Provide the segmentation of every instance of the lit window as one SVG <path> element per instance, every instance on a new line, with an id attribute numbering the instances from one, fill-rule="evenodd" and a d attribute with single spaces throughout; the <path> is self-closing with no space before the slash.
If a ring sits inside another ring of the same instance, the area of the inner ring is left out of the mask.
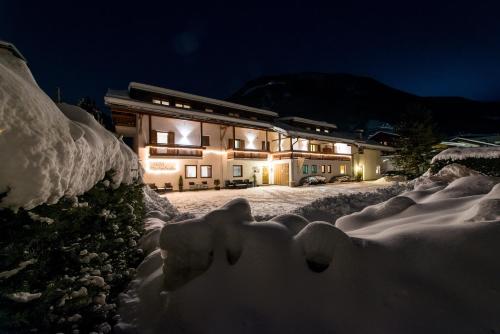
<path id="1" fill-rule="evenodd" d="M 167 132 L 158 132 L 156 133 L 157 137 L 157 143 L 160 144 L 169 144 L 169 133 Z"/>
<path id="2" fill-rule="evenodd" d="M 185 178 L 196 178 L 197 176 L 197 166 L 195 165 L 186 165 L 185 168 Z"/>
<path id="3" fill-rule="evenodd" d="M 201 178 L 211 178 L 212 176 L 212 166 L 210 165 L 201 165 L 200 168 L 200 174 Z"/>
<path id="4" fill-rule="evenodd" d="M 321 165 L 321 173 L 325 173 L 326 171 L 326 166 L 325 165 Z"/>
<path id="5" fill-rule="evenodd" d="M 342 154 L 351 154 L 351 146 L 348 145 L 343 143 L 335 143 L 334 145 L 335 149 L 335 153 Z"/>
<path id="6" fill-rule="evenodd" d="M 330 173 L 332 172 L 332 167 L 333 166 L 329 165 L 327 167 L 327 172 Z"/>
<path id="7" fill-rule="evenodd" d="M 239 139 L 235 139 L 234 142 L 234 148 L 239 149 L 241 148 L 241 140 Z"/>
<path id="8" fill-rule="evenodd" d="M 310 151 L 313 152 L 318 152 L 319 150 L 318 144 L 310 144 L 309 147 L 310 147 Z"/>
<path id="9" fill-rule="evenodd" d="M 311 173 L 316 174 L 317 172 L 317 165 L 312 165 L 311 168 Z"/>
<path id="10" fill-rule="evenodd" d="M 344 165 L 340 165 L 340 174 L 346 174 L 346 166 Z"/>
<path id="11" fill-rule="evenodd" d="M 309 172 L 309 166 L 307 165 L 303 165 L 303 174 L 308 174 Z"/>
<path id="12" fill-rule="evenodd" d="M 382 166 L 378 165 L 376 167 L 376 174 L 380 174 L 381 172 L 381 167 Z"/>
<path id="13" fill-rule="evenodd" d="M 163 105 L 169 106 L 169 101 L 162 100 L 161 103 Z"/>
<path id="14" fill-rule="evenodd" d="M 161 100 L 157 99 L 153 99 L 152 102 L 155 104 L 161 104 Z"/>
<path id="15" fill-rule="evenodd" d="M 242 165 L 233 165 L 233 177 L 242 177 L 242 173 L 243 167 Z"/>
<path id="16" fill-rule="evenodd" d="M 213 109 L 207 108 L 205 108 L 205 111 L 208 112 L 213 112 Z"/>
<path id="17" fill-rule="evenodd" d="M 187 104 L 183 104 L 182 107 L 186 109 L 190 109 L 191 107 L 191 106 Z"/>
<path id="18" fill-rule="evenodd" d="M 183 106 L 183 104 L 179 103 L 175 103 L 175 107 L 182 108 Z"/>
<path id="19" fill-rule="evenodd" d="M 317 133 L 318 132 L 321 132 L 321 129 L 320 128 L 316 128 Z"/>
<path id="20" fill-rule="evenodd" d="M 329 130 L 328 129 L 324 129 L 325 134 L 326 133 L 329 133 Z"/>

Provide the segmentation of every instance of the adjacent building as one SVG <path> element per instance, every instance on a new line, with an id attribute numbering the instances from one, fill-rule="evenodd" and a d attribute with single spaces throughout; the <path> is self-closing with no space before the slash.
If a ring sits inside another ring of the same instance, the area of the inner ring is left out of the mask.
<path id="1" fill-rule="evenodd" d="M 381 170 L 381 151 L 394 150 L 372 141 L 365 141 L 352 134 L 338 132 L 335 124 L 298 117 L 281 117 L 274 112 L 154 86 L 132 82 L 126 91 L 109 90 L 105 97 L 105 103 L 111 109 L 116 131 L 131 148 L 137 153 L 145 171 L 145 183 L 155 183 L 159 188 L 169 183 L 177 190 L 181 175 L 184 188 L 188 188 L 190 184 L 203 184 L 211 188 L 218 179 L 223 187 L 226 181 L 247 180 L 262 185 L 271 184 L 291 186 L 298 185 L 303 176 L 324 175 L 329 181 L 333 176 L 346 175 L 360 175 L 364 181 L 379 178 Z"/>

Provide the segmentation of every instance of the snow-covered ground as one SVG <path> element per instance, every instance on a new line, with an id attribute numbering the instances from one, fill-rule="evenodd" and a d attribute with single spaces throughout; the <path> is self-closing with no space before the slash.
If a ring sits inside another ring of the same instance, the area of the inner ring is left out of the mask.
<path id="1" fill-rule="evenodd" d="M 191 213 L 198 217 L 207 213 L 223 205 L 234 198 L 243 197 L 249 202 L 252 210 L 252 215 L 256 217 L 272 217 L 281 214 L 291 212 L 321 198 L 334 196 L 340 194 L 352 194 L 362 192 L 371 192 L 392 185 L 390 182 L 378 181 L 366 181 L 368 182 L 330 184 L 305 187 L 266 186 L 244 189 L 212 190 L 177 192 L 169 193 L 162 196 L 167 198 L 179 211 L 184 212 Z"/>
<path id="2" fill-rule="evenodd" d="M 409 333 L 496 333 L 500 331 L 500 268 L 497 260 L 500 249 L 500 179 L 478 174 L 458 165 L 450 165 L 433 176 L 426 175 L 414 182 L 415 189 L 353 214 L 340 218 L 335 225 L 323 222 L 310 222 L 301 216 L 285 214 L 266 222 L 255 222 L 248 201 L 236 199 L 202 217 L 165 225 L 156 239 L 161 249 L 153 250 L 138 269 L 138 275 L 129 292 L 121 297 L 123 322 L 120 329 L 137 326 L 140 333 Z M 161 228 L 161 221 L 151 221 Z"/>

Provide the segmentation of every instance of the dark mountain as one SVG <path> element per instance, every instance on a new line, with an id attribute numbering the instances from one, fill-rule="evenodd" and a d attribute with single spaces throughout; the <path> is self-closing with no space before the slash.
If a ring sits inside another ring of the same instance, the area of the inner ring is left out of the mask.
<path id="1" fill-rule="evenodd" d="M 377 120 L 394 124 L 398 122 L 407 110 L 429 110 L 439 129 L 446 134 L 489 132 L 500 132 L 500 102 L 480 102 L 458 97 L 422 97 L 404 92 L 390 87 L 371 78 L 344 74 L 303 73 L 260 77 L 247 83 L 227 100 L 256 107 L 272 110 L 283 116 L 299 116 L 332 122 L 338 124 L 340 128 L 349 129 L 364 127 L 369 120 Z"/>

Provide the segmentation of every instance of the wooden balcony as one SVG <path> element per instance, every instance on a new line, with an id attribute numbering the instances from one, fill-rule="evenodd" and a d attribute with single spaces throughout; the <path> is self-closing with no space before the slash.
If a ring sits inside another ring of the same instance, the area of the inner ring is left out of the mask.
<path id="1" fill-rule="evenodd" d="M 227 154 L 227 158 L 230 159 L 241 159 L 262 160 L 267 160 L 269 152 L 267 151 L 258 150 L 240 149 L 230 149 Z"/>
<path id="2" fill-rule="evenodd" d="M 273 155 L 273 160 L 291 159 L 298 158 L 310 159 L 319 160 L 342 161 L 350 161 L 352 156 L 348 155 L 338 154 L 322 152 L 298 151 L 294 150 L 295 151 L 287 151 L 275 152 L 271 155 Z"/>
<path id="3" fill-rule="evenodd" d="M 203 147 L 185 146 L 149 146 L 149 152 L 150 156 L 156 158 L 203 158 Z"/>

